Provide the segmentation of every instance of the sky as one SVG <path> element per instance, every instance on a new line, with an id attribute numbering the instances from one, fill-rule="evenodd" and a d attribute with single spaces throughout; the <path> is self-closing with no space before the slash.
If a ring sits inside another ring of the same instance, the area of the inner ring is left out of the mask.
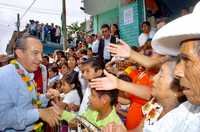
<path id="1" fill-rule="evenodd" d="M 4 0 L 0 0 L 0 54 L 5 53 L 6 46 L 11 36 L 13 31 L 16 30 L 16 26 L 17 14 L 18 12 L 20 15 L 21 29 L 25 28 L 24 27 L 29 21 L 31 19 L 40 21 L 42 23 L 54 23 L 58 25 L 61 25 L 61 16 L 62 4 L 62 0 Z M 67 23 L 68 25 L 74 22 L 81 22 L 85 21 L 85 18 L 89 18 L 89 16 L 84 13 L 84 12 L 79 8 L 83 6 L 83 3 L 81 3 L 81 0 L 66 0 L 66 9 Z M 28 8 L 32 3 L 33 3 L 32 7 L 25 13 Z"/>

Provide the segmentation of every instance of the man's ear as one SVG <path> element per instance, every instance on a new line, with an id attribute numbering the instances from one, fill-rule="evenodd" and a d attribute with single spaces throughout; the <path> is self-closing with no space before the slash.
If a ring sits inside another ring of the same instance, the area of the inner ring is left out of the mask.
<path id="1" fill-rule="evenodd" d="M 21 49 L 17 49 L 16 48 L 15 53 L 18 59 L 19 58 L 23 58 L 23 54 L 24 55 L 22 50 Z"/>

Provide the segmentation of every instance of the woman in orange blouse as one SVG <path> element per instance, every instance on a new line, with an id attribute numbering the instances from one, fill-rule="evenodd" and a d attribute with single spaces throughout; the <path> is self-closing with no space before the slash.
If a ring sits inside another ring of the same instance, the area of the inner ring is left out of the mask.
<path id="1" fill-rule="evenodd" d="M 130 95 L 131 104 L 128 111 L 126 118 L 126 125 L 127 129 L 133 129 L 137 127 L 140 123 L 140 122 L 143 118 L 142 109 L 141 111 L 142 106 L 149 100 L 143 99 L 143 98 L 132 95 Z M 154 74 L 155 76 L 155 72 L 152 70 L 145 70 L 144 68 L 140 67 L 139 69 L 133 70 L 129 73 L 128 74 L 131 78 L 133 82 L 133 83 L 145 86 L 147 86 L 146 88 L 150 89 L 152 85 L 152 81 L 151 79 Z"/>

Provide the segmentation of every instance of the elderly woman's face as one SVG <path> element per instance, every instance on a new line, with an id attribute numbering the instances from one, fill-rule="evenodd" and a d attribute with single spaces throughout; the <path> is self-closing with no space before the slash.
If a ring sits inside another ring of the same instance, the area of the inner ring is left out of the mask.
<path id="1" fill-rule="evenodd" d="M 174 96 L 175 94 L 173 90 L 171 88 L 171 84 L 173 80 L 173 73 L 175 66 L 176 62 L 174 61 L 171 61 L 164 63 L 161 68 L 159 72 L 159 73 L 154 76 L 153 81 L 154 81 L 152 91 L 152 95 L 158 99 L 158 100 L 161 99 L 169 98 Z"/>
<path id="2" fill-rule="evenodd" d="M 176 76 L 176 77 L 180 79 L 180 84 L 183 88 L 183 92 L 186 96 L 189 101 L 193 104 L 199 105 L 200 103 L 200 57 L 198 53 L 196 52 L 199 50 L 197 50 L 199 42 L 196 40 L 189 40 L 191 41 L 187 41 L 182 44 L 180 49 L 181 53 L 181 60 L 177 65 L 174 73 Z"/>

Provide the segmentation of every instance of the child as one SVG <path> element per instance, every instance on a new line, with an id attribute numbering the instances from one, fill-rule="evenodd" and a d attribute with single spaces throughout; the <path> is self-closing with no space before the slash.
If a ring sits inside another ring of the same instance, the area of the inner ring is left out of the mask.
<path id="1" fill-rule="evenodd" d="M 55 82 L 59 80 L 59 73 L 57 64 L 53 65 L 48 68 L 48 73 L 49 77 L 48 82 L 48 86 L 51 87 L 53 86 Z"/>
<path id="2" fill-rule="evenodd" d="M 79 80 L 78 79 L 78 73 L 76 72 L 72 72 L 71 74 L 67 75 L 65 75 L 61 81 L 61 85 L 63 86 L 61 86 L 63 93 L 61 95 L 63 98 L 63 103 L 68 104 L 66 105 L 74 104 L 78 106 L 79 106 L 82 100 L 83 96 Z"/>
<path id="3" fill-rule="evenodd" d="M 118 95 L 118 90 L 102 91 L 103 90 L 96 91 L 94 88 L 93 90 L 92 88 L 91 93 L 89 100 L 89 108 L 84 112 L 81 115 L 87 120 L 91 123 L 98 128 L 100 128 L 104 127 L 109 124 L 109 123 L 114 122 L 117 124 L 122 124 L 120 119 L 116 112 L 114 105 L 116 104 Z M 69 113 L 71 112 L 64 111 L 62 114 L 62 119 L 65 120 L 69 122 L 76 118 L 75 114 Z"/>
<path id="4" fill-rule="evenodd" d="M 89 81 L 102 75 L 103 73 L 103 67 L 96 58 L 90 58 L 81 64 L 81 69 L 80 67 L 82 74 L 83 78 L 87 81 L 87 85 L 86 88 L 82 102 L 80 106 L 79 113 L 80 114 L 86 110 L 88 106 L 89 98 L 90 94 L 91 96 L 91 91 L 88 84 Z"/>
<path id="5" fill-rule="evenodd" d="M 68 68 L 68 63 L 67 62 L 62 64 L 61 65 L 59 71 L 59 77 L 60 81 L 65 74 L 69 74 L 70 70 L 69 66 Z"/>

